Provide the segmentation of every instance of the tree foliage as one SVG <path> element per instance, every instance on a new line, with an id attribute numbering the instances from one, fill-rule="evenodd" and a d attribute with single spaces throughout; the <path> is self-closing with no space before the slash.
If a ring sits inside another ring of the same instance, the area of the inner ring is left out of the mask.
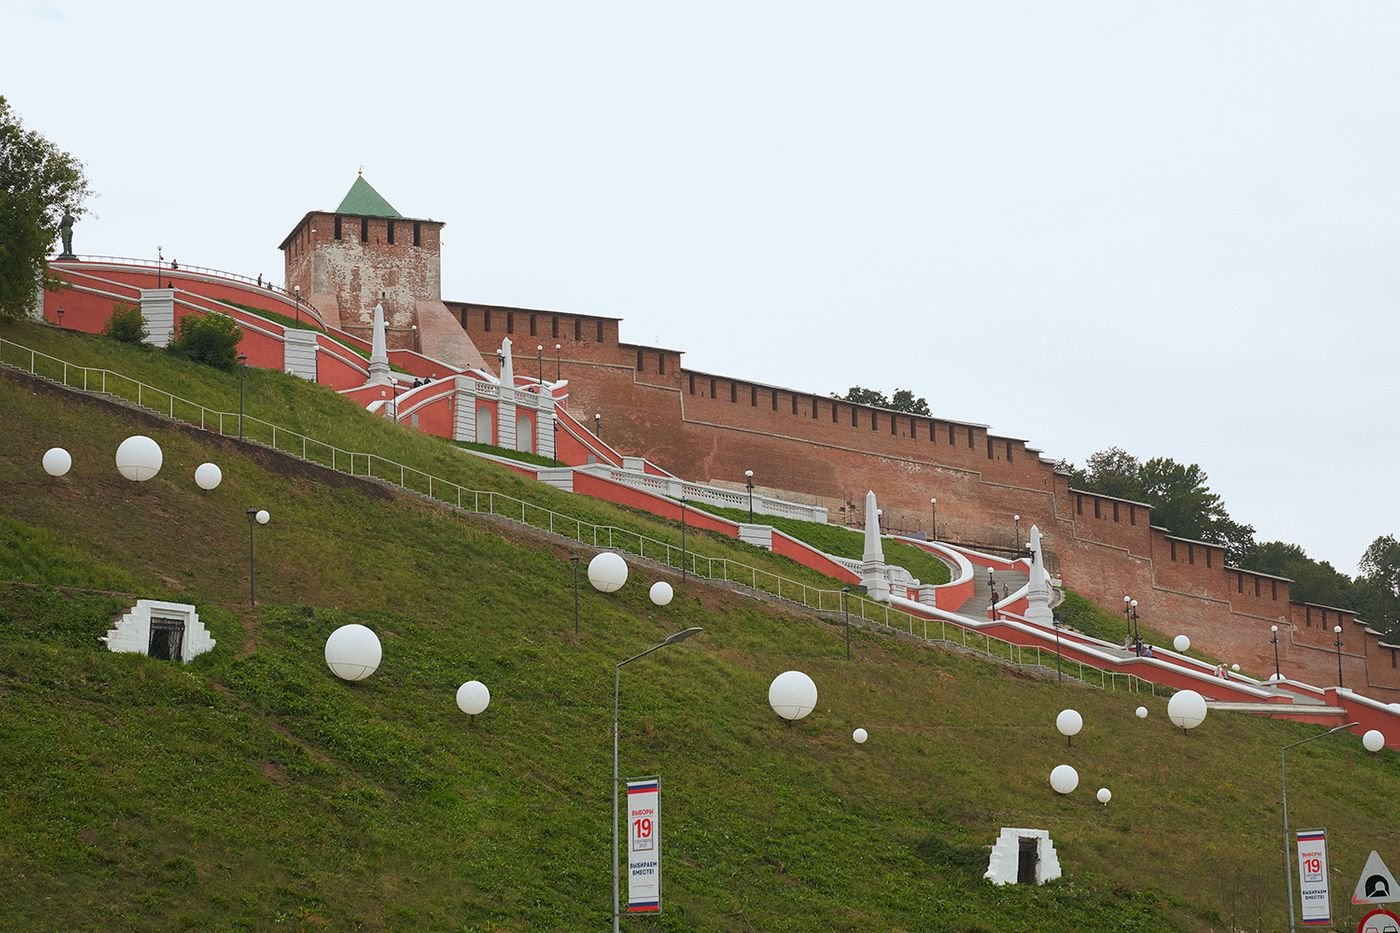
<path id="1" fill-rule="evenodd" d="M 120 303 L 114 306 L 113 312 L 103 330 L 105 335 L 126 343 L 141 344 L 148 335 L 147 323 L 139 307 Z"/>
<path id="2" fill-rule="evenodd" d="M 22 318 L 30 309 L 47 270 L 47 256 L 65 212 L 75 217 L 81 216 L 90 191 L 81 163 L 35 131 L 27 131 L 4 97 L 0 96 L 0 318 Z"/>
<path id="3" fill-rule="evenodd" d="M 1143 461 L 1119 448 L 1115 447 L 1093 453 L 1082 470 L 1066 462 L 1060 467 L 1069 472 L 1076 487 L 1103 495 L 1146 503 L 1152 507 L 1152 522 L 1178 536 L 1219 544 L 1226 549 L 1228 559 L 1238 564 L 1245 560 L 1254 546 L 1253 527 L 1235 521 L 1230 517 L 1221 497 L 1209 489 L 1207 473 L 1197 464 L 1184 465 L 1169 458 L 1158 457 Z"/>
<path id="4" fill-rule="evenodd" d="M 892 398 L 875 389 L 869 389 L 853 385 L 844 396 L 833 393 L 831 397 L 857 404 L 883 408 L 911 414 L 930 416 L 931 410 L 925 397 L 915 397 L 911 389 L 897 389 Z"/>
<path id="5" fill-rule="evenodd" d="M 171 341 L 168 349 L 176 355 L 223 369 L 232 369 L 237 363 L 237 348 L 242 336 L 242 330 L 234 319 L 223 314 L 191 315 L 181 318 L 178 337 Z"/>
<path id="6" fill-rule="evenodd" d="M 1392 641 L 1400 639 L 1400 542 L 1392 535 L 1385 535 L 1375 539 L 1363 555 L 1359 564 L 1359 575 L 1355 581 L 1354 596 L 1359 615 L 1376 628 L 1385 632 Z"/>
<path id="7" fill-rule="evenodd" d="M 1299 545 L 1279 541 L 1259 543 L 1242 565 L 1250 569 L 1291 579 L 1290 596 L 1293 601 L 1308 602 L 1337 607 L 1354 607 L 1353 581 L 1345 574 L 1335 569 L 1329 562 L 1311 559 Z"/>

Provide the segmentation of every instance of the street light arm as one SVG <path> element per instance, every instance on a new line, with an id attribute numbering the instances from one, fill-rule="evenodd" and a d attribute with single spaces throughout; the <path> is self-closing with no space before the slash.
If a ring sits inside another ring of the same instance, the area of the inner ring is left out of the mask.
<path id="1" fill-rule="evenodd" d="M 1345 724 L 1308 738 L 1282 747 L 1281 752 L 1328 736 L 1354 727 L 1360 725 L 1359 721 Z"/>

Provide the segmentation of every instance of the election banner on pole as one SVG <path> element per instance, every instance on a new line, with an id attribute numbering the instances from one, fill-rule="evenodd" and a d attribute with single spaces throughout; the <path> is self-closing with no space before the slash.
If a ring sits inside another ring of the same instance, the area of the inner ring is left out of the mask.
<path id="1" fill-rule="evenodd" d="M 659 913 L 661 909 L 661 842 L 659 800 L 659 777 L 627 781 L 627 814 L 628 888 L 627 913 Z"/>
<path id="2" fill-rule="evenodd" d="M 1326 833 L 1324 829 L 1297 831 L 1298 865 L 1302 911 L 1302 924 L 1307 925 L 1331 925 L 1330 897 L 1326 848 Z"/>

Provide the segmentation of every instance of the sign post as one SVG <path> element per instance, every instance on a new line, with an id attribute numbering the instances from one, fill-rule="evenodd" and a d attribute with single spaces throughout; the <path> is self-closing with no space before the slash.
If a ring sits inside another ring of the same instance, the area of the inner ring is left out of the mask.
<path id="1" fill-rule="evenodd" d="M 628 913 L 659 913 L 661 909 L 661 827 L 659 801 L 659 777 L 627 781 L 627 791 Z"/>
<path id="2" fill-rule="evenodd" d="M 1325 829 L 1297 831 L 1298 866 L 1300 881 L 1300 894 L 1302 906 L 1302 924 L 1307 925 L 1331 925 L 1329 887 Z"/>

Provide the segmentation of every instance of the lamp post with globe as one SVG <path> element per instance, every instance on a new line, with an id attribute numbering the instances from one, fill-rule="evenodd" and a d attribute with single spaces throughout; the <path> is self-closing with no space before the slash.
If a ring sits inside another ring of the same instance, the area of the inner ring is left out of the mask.
<path id="1" fill-rule="evenodd" d="M 1271 625 L 1271 640 L 1275 657 L 1275 681 L 1282 681 L 1279 661 L 1279 648 L 1278 625 Z"/>
<path id="2" fill-rule="evenodd" d="M 256 606 L 255 575 L 254 548 L 254 530 L 255 524 L 266 525 L 270 519 L 269 513 L 265 510 L 261 510 L 250 506 L 246 510 L 249 526 L 249 554 L 250 576 L 250 606 Z"/>
<path id="3" fill-rule="evenodd" d="M 703 631 L 703 627 L 690 627 L 670 635 L 661 642 L 644 651 L 618 662 L 615 666 L 614 714 L 612 780 L 612 860 L 613 864 L 612 891 L 612 930 L 616 933 L 620 930 L 619 854 L 618 849 L 618 796 L 619 774 L 618 758 L 620 694 L 620 672 L 622 667 L 630 663 L 669 645 L 677 643 Z"/>
<path id="4" fill-rule="evenodd" d="M 1343 677 L 1341 649 L 1343 645 L 1342 635 L 1342 626 L 1336 625 L 1333 630 L 1335 637 L 1334 644 L 1336 648 L 1338 672 L 1338 684 L 1339 688 L 1344 686 Z"/>

